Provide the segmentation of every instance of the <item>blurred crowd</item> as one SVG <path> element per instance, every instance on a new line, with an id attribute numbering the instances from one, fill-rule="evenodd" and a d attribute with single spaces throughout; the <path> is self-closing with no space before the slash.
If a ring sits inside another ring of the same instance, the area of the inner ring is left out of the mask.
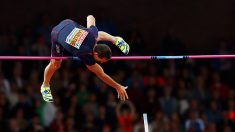
<path id="1" fill-rule="evenodd" d="M 62 63 L 62 67 L 54 75 L 51 83 L 51 87 L 54 98 L 54 103 L 47 103 L 43 101 L 40 92 L 40 88 L 43 78 L 43 71 L 49 61 L 0 61 L 0 131 L 25 132 L 42 132 L 46 131 L 55 132 L 144 132 L 144 126 L 142 114 L 147 112 L 150 132 L 230 132 L 235 131 L 235 85 L 234 76 L 235 67 L 233 59 L 194 60 L 188 59 L 186 60 L 130 61 L 111 61 L 102 65 L 106 73 L 118 82 L 129 87 L 127 91 L 130 100 L 123 102 L 118 100 L 116 91 L 98 79 L 95 75 L 88 71 L 81 62 L 67 60 Z M 51 21 L 49 17 L 45 15 L 36 24 L 32 24 L 19 28 L 13 26 L 1 27 L 0 34 L 0 55 L 16 55 L 39 56 L 46 56 L 50 55 L 50 32 L 55 23 Z M 130 45 L 131 49 L 130 55 L 148 55 L 148 49 L 154 48 L 158 49 L 158 47 L 147 47 L 144 39 L 144 35 L 138 30 L 138 26 L 134 22 L 129 31 L 123 31 L 121 34 Z M 156 55 L 169 55 L 188 54 L 185 45 L 170 32 L 161 40 L 161 47 L 153 53 Z M 98 17 L 97 22 L 98 29 L 106 31 L 114 35 L 118 35 L 117 27 L 109 21 Z M 220 41 L 217 48 L 210 53 L 223 54 L 230 54 L 233 52 L 226 41 Z M 119 54 L 119 50 L 111 46 L 115 54 Z"/>

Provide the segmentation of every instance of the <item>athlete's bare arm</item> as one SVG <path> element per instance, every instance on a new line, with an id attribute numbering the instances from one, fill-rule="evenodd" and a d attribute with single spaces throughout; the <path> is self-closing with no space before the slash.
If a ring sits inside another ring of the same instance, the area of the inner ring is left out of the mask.
<path id="1" fill-rule="evenodd" d="M 98 64 L 97 63 L 93 65 L 90 65 L 92 66 L 87 65 L 87 68 L 95 74 L 97 74 L 95 75 L 107 84 L 116 89 L 118 93 L 119 97 L 121 100 L 125 100 L 128 99 L 128 96 L 125 90 L 125 87 L 119 84 L 115 81 L 108 75 L 104 72 L 102 67 Z"/>

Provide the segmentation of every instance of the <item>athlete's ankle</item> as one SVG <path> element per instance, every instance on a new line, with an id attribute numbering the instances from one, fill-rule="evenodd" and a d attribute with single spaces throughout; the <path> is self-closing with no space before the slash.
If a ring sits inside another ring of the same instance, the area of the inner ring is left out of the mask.
<path id="1" fill-rule="evenodd" d="M 49 87 L 50 86 L 49 83 L 47 83 L 43 82 L 42 85 L 44 87 Z"/>
<path id="2" fill-rule="evenodd" d="M 114 39 L 115 41 L 115 45 L 118 45 L 119 43 L 119 41 L 121 37 L 117 36 L 113 37 L 116 39 Z"/>
<path id="3" fill-rule="evenodd" d="M 118 36 L 115 36 L 113 40 L 115 45 L 117 45 L 118 40 Z"/>
<path id="4" fill-rule="evenodd" d="M 114 44 L 116 44 L 118 40 L 118 37 L 115 36 L 113 40 L 114 42 Z"/>

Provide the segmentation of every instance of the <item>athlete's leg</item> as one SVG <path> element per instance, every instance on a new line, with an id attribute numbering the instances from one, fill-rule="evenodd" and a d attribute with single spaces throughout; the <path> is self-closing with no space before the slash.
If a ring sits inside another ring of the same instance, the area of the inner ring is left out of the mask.
<path id="1" fill-rule="evenodd" d="M 44 72 L 44 80 L 41 87 L 41 90 L 40 90 L 44 100 L 47 102 L 53 102 L 53 97 L 51 93 L 50 86 L 50 81 L 53 75 L 59 68 L 62 62 L 62 60 L 58 60 L 52 59 L 45 69 Z M 55 38 L 56 38 L 56 32 L 54 31 L 52 31 L 52 39 L 51 52 L 51 56 L 54 56 L 59 57 L 63 56 L 63 50 L 64 50 L 62 46 L 57 42 Z"/>
<path id="2" fill-rule="evenodd" d="M 44 77 L 43 86 L 49 87 L 50 83 L 50 81 L 54 73 L 60 68 L 62 61 L 63 60 L 56 60 L 52 59 L 45 69 L 44 72 Z"/>
<path id="3" fill-rule="evenodd" d="M 114 45 L 116 43 L 117 39 L 117 37 L 115 37 L 103 31 L 99 31 L 98 34 L 97 42 L 98 41 L 109 41 L 113 43 Z"/>
<path id="4" fill-rule="evenodd" d="M 123 53 L 127 55 L 129 52 L 129 45 L 125 42 L 123 38 L 117 36 L 117 37 L 111 35 L 105 32 L 101 31 L 100 32 L 99 30 L 98 35 L 97 41 L 109 41 L 116 45 Z"/>
<path id="5" fill-rule="evenodd" d="M 53 97 L 51 93 L 50 86 L 50 81 L 53 75 L 59 68 L 62 62 L 62 60 L 56 60 L 52 59 L 45 69 L 44 72 L 44 80 L 40 90 L 42 94 L 43 98 L 46 102 L 53 102 Z"/>

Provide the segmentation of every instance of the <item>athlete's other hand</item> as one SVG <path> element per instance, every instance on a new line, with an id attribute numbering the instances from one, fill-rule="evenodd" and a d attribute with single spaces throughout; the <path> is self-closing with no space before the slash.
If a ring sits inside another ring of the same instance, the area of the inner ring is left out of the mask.
<path id="1" fill-rule="evenodd" d="M 127 100 L 128 98 L 128 94 L 127 96 L 126 90 L 128 87 L 127 86 L 125 87 L 120 85 L 120 86 L 116 88 L 116 90 L 118 94 L 118 99 L 119 99 L 123 101 Z"/>

